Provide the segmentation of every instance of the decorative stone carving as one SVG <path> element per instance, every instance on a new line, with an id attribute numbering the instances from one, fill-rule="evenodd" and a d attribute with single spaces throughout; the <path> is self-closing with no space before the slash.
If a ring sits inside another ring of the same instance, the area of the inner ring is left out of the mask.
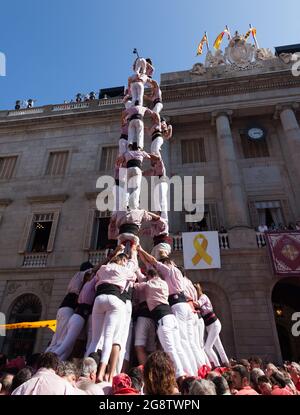
<path id="1" fill-rule="evenodd" d="M 261 48 L 256 50 L 256 55 L 255 53 L 256 60 L 259 60 L 263 61 L 267 60 L 276 59 L 276 58 L 272 51 L 268 48 Z"/>
<path id="2" fill-rule="evenodd" d="M 279 56 L 280 59 L 286 64 L 288 64 L 292 62 L 293 60 L 293 54 L 291 53 L 281 53 Z"/>
<path id="3" fill-rule="evenodd" d="M 13 282 L 9 282 L 7 286 L 7 294 L 10 295 L 12 294 L 19 289 L 22 285 L 22 283 L 15 281 L 11 281 Z"/>
<path id="4" fill-rule="evenodd" d="M 229 45 L 225 50 L 225 55 L 224 53 L 225 58 L 230 64 L 235 65 L 240 68 L 246 68 L 254 61 L 256 49 L 253 45 L 249 44 L 243 36 L 236 32 L 234 37 L 230 40 Z"/>
<path id="5" fill-rule="evenodd" d="M 196 63 L 195 65 L 194 63 L 192 70 L 190 72 L 191 74 L 198 75 L 204 75 L 206 72 L 206 70 L 203 64 L 201 63 Z"/>
<path id="6" fill-rule="evenodd" d="M 221 50 L 217 50 L 214 55 L 211 51 L 208 51 L 206 56 L 205 67 L 217 67 L 221 65 L 225 65 L 226 63 L 223 53 Z"/>
<path id="7" fill-rule="evenodd" d="M 48 297 L 50 297 L 52 290 L 53 284 L 53 280 L 20 280 L 16 281 L 11 281 L 7 283 L 6 291 L 6 295 L 12 295 L 16 293 L 18 291 L 23 292 L 22 293 L 26 291 L 32 291 L 46 295 Z"/>

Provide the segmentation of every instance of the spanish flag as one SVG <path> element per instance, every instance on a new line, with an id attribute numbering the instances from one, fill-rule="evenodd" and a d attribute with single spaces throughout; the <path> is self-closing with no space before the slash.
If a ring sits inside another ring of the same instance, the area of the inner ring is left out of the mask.
<path id="1" fill-rule="evenodd" d="M 256 28 L 250 28 L 246 34 L 245 37 L 246 41 L 252 33 L 253 37 L 255 37 L 257 33 L 257 32 Z"/>
<path id="2" fill-rule="evenodd" d="M 197 56 L 200 55 L 202 55 L 203 51 L 203 47 L 205 43 L 208 45 L 208 39 L 206 34 L 205 34 L 199 44 L 197 50 Z"/>
<path id="3" fill-rule="evenodd" d="M 226 28 L 225 27 L 224 31 L 219 34 L 214 43 L 214 48 L 217 50 L 221 49 L 220 48 L 220 46 L 222 42 L 224 35 L 227 34 L 229 40 L 231 37 L 231 35 L 228 29 Z"/>

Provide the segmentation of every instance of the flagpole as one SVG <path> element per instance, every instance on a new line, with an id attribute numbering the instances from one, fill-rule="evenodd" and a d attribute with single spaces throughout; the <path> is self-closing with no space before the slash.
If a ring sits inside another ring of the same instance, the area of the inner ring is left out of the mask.
<path id="1" fill-rule="evenodd" d="M 207 40 L 206 44 L 207 46 L 207 50 L 210 51 L 209 41 L 207 33 L 207 31 L 205 31 L 206 40 Z"/>
<path id="2" fill-rule="evenodd" d="M 254 33 L 252 29 L 253 29 L 252 24 L 249 24 L 250 29 L 255 43 L 256 48 L 259 49 L 259 45 L 255 34 Z"/>
<path id="3" fill-rule="evenodd" d="M 229 39 L 233 38 L 231 37 L 231 33 L 229 28 L 227 24 L 226 27 L 225 25 L 227 32 L 228 30 L 228 35 Z"/>

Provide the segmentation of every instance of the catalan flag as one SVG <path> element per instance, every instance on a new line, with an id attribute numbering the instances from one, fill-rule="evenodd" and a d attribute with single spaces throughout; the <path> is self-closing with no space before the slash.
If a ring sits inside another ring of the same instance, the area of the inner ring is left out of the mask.
<path id="1" fill-rule="evenodd" d="M 220 33 L 216 39 L 214 43 L 214 48 L 217 50 L 221 49 L 220 48 L 220 46 L 222 42 L 224 35 L 227 34 L 229 40 L 231 37 L 231 35 L 229 29 L 226 27 L 223 32 Z"/>
<path id="2" fill-rule="evenodd" d="M 206 34 L 204 34 L 204 35 L 198 46 L 197 51 L 197 56 L 200 55 L 202 55 L 203 51 L 203 47 L 206 42 L 206 45 L 208 45 L 208 39 Z"/>
<path id="3" fill-rule="evenodd" d="M 249 29 L 245 36 L 246 41 L 252 33 L 253 37 L 255 37 L 257 33 L 257 32 L 256 28 L 253 27 Z"/>

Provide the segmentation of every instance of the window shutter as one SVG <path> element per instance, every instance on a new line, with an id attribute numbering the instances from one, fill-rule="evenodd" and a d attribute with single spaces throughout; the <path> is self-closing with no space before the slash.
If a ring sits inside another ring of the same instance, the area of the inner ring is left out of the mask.
<path id="1" fill-rule="evenodd" d="M 209 230 L 218 230 L 219 228 L 219 223 L 217 211 L 217 205 L 214 203 L 210 204 L 209 205 L 211 221 L 211 229 Z"/>
<path id="2" fill-rule="evenodd" d="M 61 213 L 57 211 L 53 213 L 53 220 L 50 234 L 47 248 L 47 252 L 52 252 L 53 250 L 56 233 L 59 219 L 60 214 Z"/>
<path id="3" fill-rule="evenodd" d="M 24 253 L 26 252 L 27 244 L 31 228 L 34 216 L 33 212 L 32 214 L 28 215 L 27 219 L 26 219 L 22 235 L 20 240 L 19 247 L 19 253 Z"/>
<path id="4" fill-rule="evenodd" d="M 91 240 L 93 228 L 94 219 L 95 215 L 95 211 L 94 209 L 90 209 L 88 213 L 87 221 L 86 223 L 84 235 L 83 249 L 85 250 L 89 250 L 91 246 Z"/>
<path id="5" fill-rule="evenodd" d="M 255 228 L 259 226 L 259 218 L 258 213 L 257 211 L 255 202 L 249 202 L 249 209 L 251 221 L 253 227 Z"/>

